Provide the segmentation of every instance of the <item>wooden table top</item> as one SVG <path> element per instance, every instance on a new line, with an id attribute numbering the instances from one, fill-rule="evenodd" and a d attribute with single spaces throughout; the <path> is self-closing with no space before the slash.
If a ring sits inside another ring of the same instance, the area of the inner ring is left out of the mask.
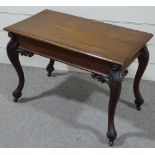
<path id="1" fill-rule="evenodd" d="M 91 20 L 62 13 L 57 12 L 48 10 L 45 10 L 27 19 L 3 29 L 13 33 L 19 35 L 40 41 L 67 49 L 72 50 L 72 52 L 78 52 L 111 62 L 121 65 L 123 65 L 127 62 L 131 61 L 139 51 L 150 39 L 153 35 L 148 33 L 130 29 L 117 26 L 101 22 Z"/>

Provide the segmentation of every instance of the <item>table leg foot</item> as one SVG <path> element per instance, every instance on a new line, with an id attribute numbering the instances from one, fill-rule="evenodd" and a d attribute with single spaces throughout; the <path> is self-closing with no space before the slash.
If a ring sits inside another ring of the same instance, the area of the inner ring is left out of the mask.
<path id="1" fill-rule="evenodd" d="M 135 101 L 136 107 L 138 111 L 141 110 L 141 106 L 144 102 L 144 100 L 140 92 L 140 81 L 146 68 L 148 64 L 149 58 L 149 53 L 147 47 L 145 46 L 140 52 L 139 57 L 138 55 L 138 60 L 139 64 L 137 72 L 135 77 L 134 84 L 134 88 L 133 86 L 134 92 L 134 94 L 136 99 Z"/>
<path id="2" fill-rule="evenodd" d="M 15 35 L 14 35 L 10 33 L 9 32 L 9 37 L 11 37 L 11 39 L 7 46 L 7 54 L 10 61 L 14 67 L 17 73 L 19 81 L 18 84 L 17 88 L 15 90 L 12 95 L 13 95 L 14 99 L 14 102 L 17 102 L 18 100 L 22 95 L 22 88 L 23 90 L 25 80 L 24 75 L 19 59 L 19 53 L 17 51 L 18 47 L 18 43 L 16 39 Z"/>
<path id="3" fill-rule="evenodd" d="M 139 112 L 141 110 L 141 106 L 142 104 L 136 100 L 135 99 L 136 108 Z"/>
<path id="4" fill-rule="evenodd" d="M 117 134 L 117 133 L 115 129 L 110 130 L 110 128 L 107 133 L 107 137 L 109 140 L 109 145 L 112 146 L 113 146 L 114 142 L 115 138 L 116 140 Z"/>
<path id="5" fill-rule="evenodd" d="M 14 102 L 18 102 L 18 100 L 22 95 L 22 93 L 20 91 L 16 90 L 13 92 L 14 101 L 13 99 Z"/>
<path id="6" fill-rule="evenodd" d="M 50 61 L 47 67 L 46 68 L 46 69 L 48 73 L 47 74 L 48 77 L 51 77 L 52 72 L 54 71 L 54 67 L 52 66 L 54 66 L 54 62 L 56 62 L 52 59 L 50 59 Z"/>

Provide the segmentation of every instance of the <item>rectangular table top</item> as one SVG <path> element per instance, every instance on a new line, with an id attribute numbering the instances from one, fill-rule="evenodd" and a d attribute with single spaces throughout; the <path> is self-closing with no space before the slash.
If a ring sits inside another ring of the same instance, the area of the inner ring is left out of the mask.
<path id="1" fill-rule="evenodd" d="M 70 15 L 49 10 L 45 10 L 27 19 L 3 29 L 12 33 L 26 37 L 46 43 L 54 45 L 67 49 L 71 50 L 73 52 L 78 52 L 111 62 L 121 65 L 124 65 L 128 61 L 129 61 L 135 57 L 139 51 L 150 39 L 153 35 L 149 33 L 139 31 L 121 27 L 105 23 L 83 18 Z"/>

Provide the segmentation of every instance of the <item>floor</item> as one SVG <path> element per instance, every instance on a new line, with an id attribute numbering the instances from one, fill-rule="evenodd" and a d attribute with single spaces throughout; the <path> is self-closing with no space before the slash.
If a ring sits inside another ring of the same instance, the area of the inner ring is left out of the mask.
<path id="1" fill-rule="evenodd" d="M 0 79 L 0 147 L 77 147 L 110 147 L 106 144 L 108 143 L 106 136 L 107 126 L 107 113 L 109 94 L 108 86 L 92 79 L 90 75 L 85 73 L 81 73 L 58 71 L 55 70 L 52 77 L 47 77 L 46 69 L 28 67 L 24 67 L 26 81 L 22 97 L 19 101 L 19 103 L 14 103 L 11 93 L 17 85 L 17 76 L 12 66 L 10 65 L 0 64 L 0 71 L 1 69 Z M 124 79 L 122 93 L 119 101 L 116 113 L 115 122 L 118 135 L 114 147 L 155 147 L 155 82 L 147 81 L 141 81 L 141 90 L 145 100 L 145 104 L 140 112 L 135 109 L 133 91 L 132 89 L 133 79 Z"/>

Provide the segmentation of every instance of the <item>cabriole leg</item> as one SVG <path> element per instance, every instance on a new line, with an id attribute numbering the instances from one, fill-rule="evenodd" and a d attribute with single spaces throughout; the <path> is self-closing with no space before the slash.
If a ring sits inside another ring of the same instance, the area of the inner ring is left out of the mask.
<path id="1" fill-rule="evenodd" d="M 110 90 L 110 98 L 109 102 L 108 117 L 108 125 L 107 138 L 109 139 L 109 143 L 111 147 L 112 146 L 115 139 L 116 139 L 117 135 L 117 133 L 115 129 L 114 119 L 115 113 L 116 108 L 117 104 L 121 91 L 122 85 L 123 75 L 120 70 L 115 69 L 117 70 L 112 70 L 110 74 L 109 73 L 108 83 Z"/>
<path id="2" fill-rule="evenodd" d="M 140 81 L 146 68 L 148 64 L 149 58 L 149 53 L 147 47 L 145 46 L 140 52 L 139 57 L 138 55 L 138 60 L 139 64 L 137 72 L 135 77 L 134 84 L 134 88 L 133 86 L 134 92 L 134 93 L 136 100 L 135 98 L 135 102 L 137 109 L 137 110 L 141 110 L 141 106 L 144 102 L 144 100 L 140 92 L 140 87 L 139 89 L 140 85 Z"/>
<path id="3" fill-rule="evenodd" d="M 19 81 L 17 88 L 13 91 L 14 102 L 17 102 L 18 100 L 22 95 L 22 90 L 24 86 L 24 82 L 25 80 L 24 75 L 19 59 L 19 55 L 17 51 L 18 47 L 18 43 L 16 39 L 16 36 L 10 33 L 9 32 L 9 37 L 11 37 L 11 39 L 7 46 L 7 53 L 8 57 L 15 69 L 17 73 Z"/>
<path id="4" fill-rule="evenodd" d="M 50 77 L 52 72 L 54 71 L 54 67 L 52 66 L 54 66 L 54 62 L 56 62 L 52 59 L 50 59 L 50 61 L 47 67 L 46 68 L 47 72 L 49 73 L 46 75 Z"/>

